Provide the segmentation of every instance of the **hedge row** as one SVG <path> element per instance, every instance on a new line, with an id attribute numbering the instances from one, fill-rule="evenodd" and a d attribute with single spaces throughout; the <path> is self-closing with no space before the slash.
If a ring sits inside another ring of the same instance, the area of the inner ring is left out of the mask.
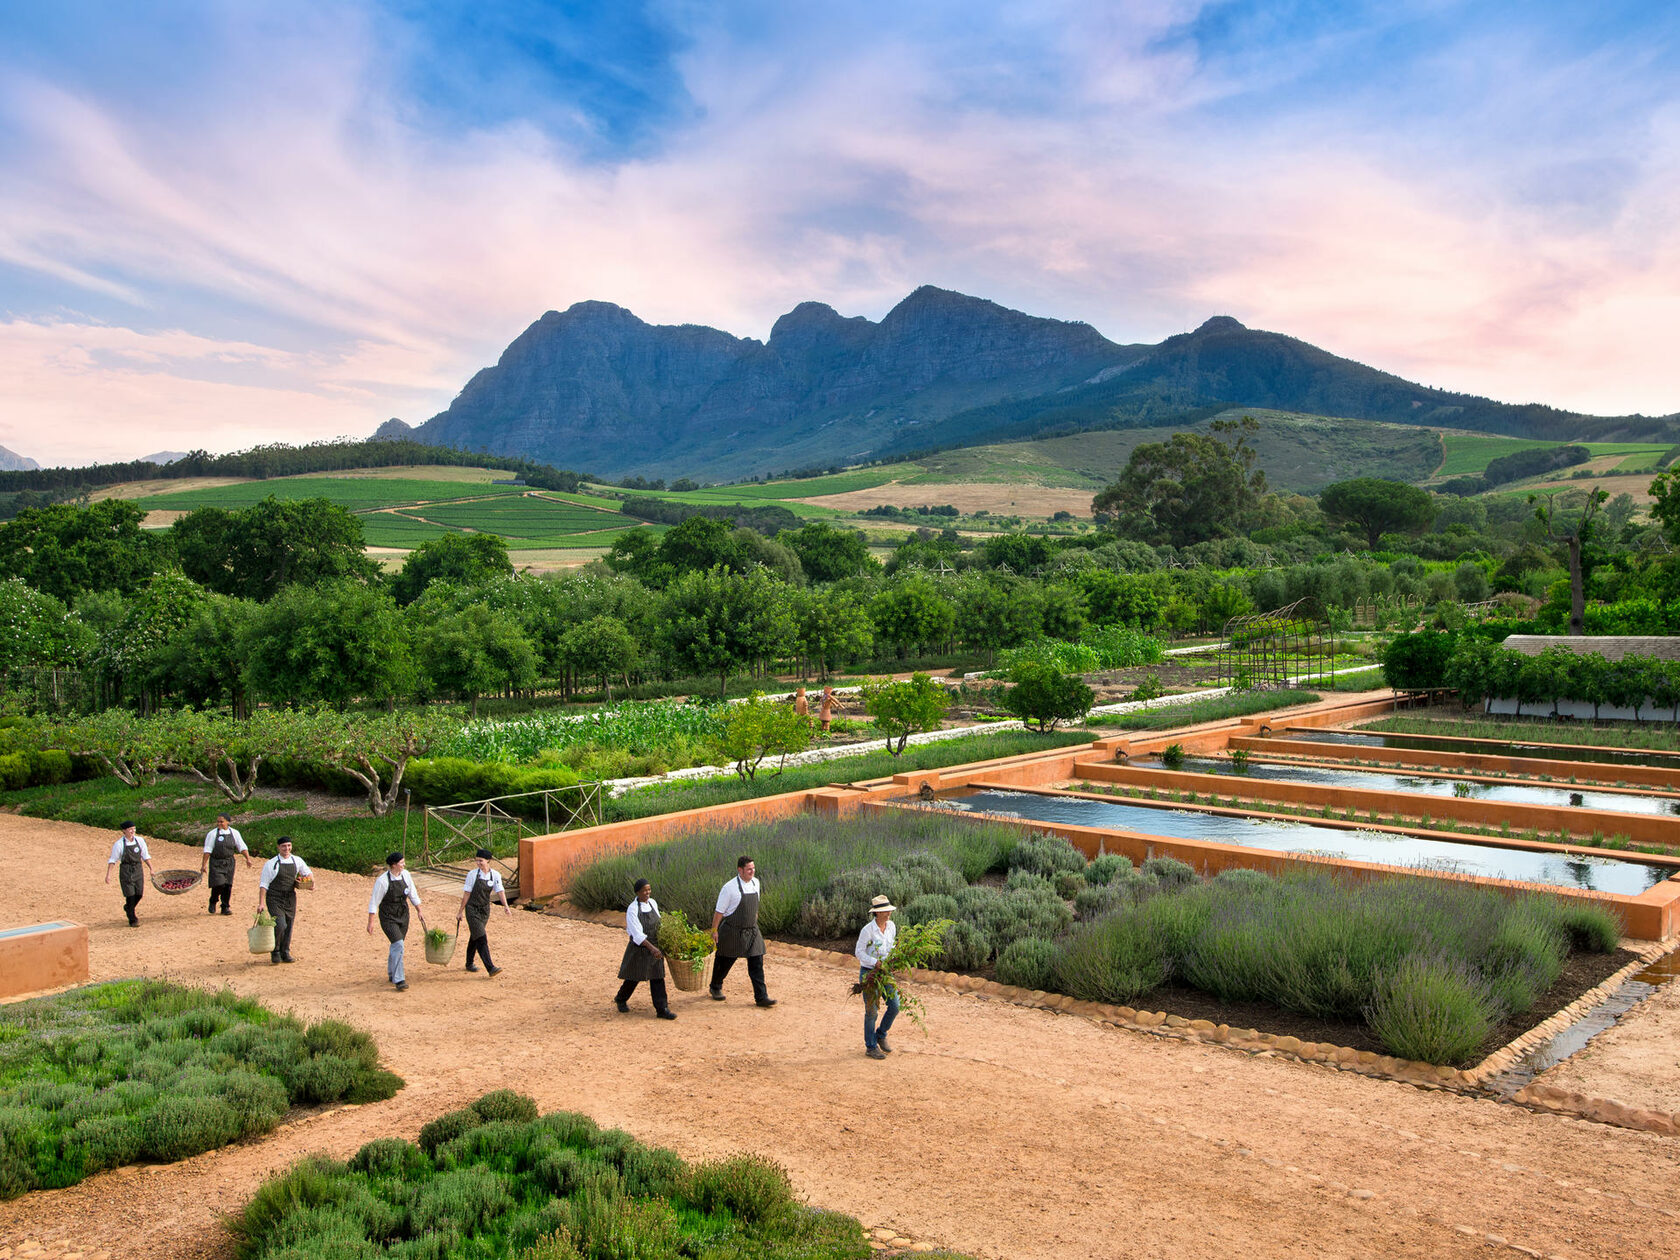
<path id="1" fill-rule="evenodd" d="M 1602 706 L 1632 709 L 1637 713 L 1651 706 L 1680 713 L 1680 663 L 1634 654 L 1613 661 L 1596 652 L 1578 653 L 1560 643 L 1533 656 L 1500 647 L 1479 638 L 1438 631 L 1424 631 L 1396 637 L 1383 652 L 1384 677 L 1392 687 L 1411 690 L 1452 688 L 1467 706 L 1491 697 L 1513 698 L 1521 704 L 1547 703 L 1554 709 L 1562 700 L 1593 705 L 1596 714 Z"/>

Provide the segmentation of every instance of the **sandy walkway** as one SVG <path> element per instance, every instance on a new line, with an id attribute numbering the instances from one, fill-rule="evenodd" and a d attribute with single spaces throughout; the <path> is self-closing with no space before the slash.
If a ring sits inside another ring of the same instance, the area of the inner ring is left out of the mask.
<path id="1" fill-rule="evenodd" d="M 0 816 L 0 927 L 66 916 L 90 924 L 95 979 L 147 972 L 199 984 L 225 984 L 303 1014 L 344 1016 L 370 1029 L 409 1086 L 389 1102 L 307 1118 L 263 1139 L 167 1167 L 104 1174 L 76 1187 L 0 1204 L 0 1248 L 26 1238 L 59 1239 L 127 1258 L 229 1256 L 216 1218 L 237 1208 L 264 1174 L 311 1149 L 347 1155 L 375 1134 L 414 1134 L 422 1122 L 487 1088 L 511 1084 L 532 1094 L 544 1109 L 573 1108 L 692 1157 L 751 1147 L 783 1162 L 811 1201 L 979 1255 L 1022 1257 L 1203 1256 L 1444 1257 L 1486 1254 L 1490 1238 L 1539 1255 L 1615 1258 L 1674 1254 L 1680 1215 L 1670 1206 L 1679 1142 L 1215 1048 L 1164 1041 L 943 991 L 928 992 L 929 1032 L 895 1035 L 900 1052 L 883 1064 L 864 1059 L 842 973 L 813 963 L 771 960 L 774 1011 L 753 1009 L 735 979 L 726 1005 L 681 994 L 676 1024 L 614 1014 L 609 999 L 622 936 L 609 928 L 520 912 L 492 924 L 499 980 L 417 965 L 412 991 L 397 996 L 383 983 L 384 942 L 365 935 L 366 880 L 326 872 L 304 903 L 292 967 L 275 968 L 246 954 L 242 918 L 206 918 L 199 897 L 146 896 L 139 931 L 122 927 L 118 892 L 99 883 L 109 836 L 80 826 Z M 159 866 L 197 863 L 179 846 L 157 844 Z M 236 904 L 254 902 L 254 880 L 241 869 Z"/>

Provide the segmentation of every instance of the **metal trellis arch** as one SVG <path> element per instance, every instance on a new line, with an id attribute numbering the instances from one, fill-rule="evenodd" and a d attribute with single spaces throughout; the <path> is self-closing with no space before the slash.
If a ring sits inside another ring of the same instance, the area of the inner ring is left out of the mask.
<path id="1" fill-rule="evenodd" d="M 1301 679 L 1331 672 L 1335 652 L 1334 632 L 1321 601 L 1309 595 L 1277 610 L 1229 618 L 1223 630 L 1224 646 L 1219 652 L 1219 684 L 1241 690 L 1288 689 Z"/>

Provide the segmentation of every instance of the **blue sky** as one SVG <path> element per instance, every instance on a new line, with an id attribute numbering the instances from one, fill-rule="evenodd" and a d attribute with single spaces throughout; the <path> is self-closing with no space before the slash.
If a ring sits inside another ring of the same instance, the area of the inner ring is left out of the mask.
<path id="1" fill-rule="evenodd" d="M 424 420 L 541 311 L 597 297 L 657 322 L 700 322 L 763 338 L 776 316 L 806 298 L 877 318 L 919 283 L 941 284 L 1044 315 L 1086 320 L 1117 341 L 1157 340 L 1223 312 L 1431 384 L 1606 413 L 1680 411 L 1667 333 L 1680 319 L 1680 15 L 1646 4 L 1222 3 L 817 4 L 85 2 L 0 7 L 0 445 L 51 463 L 368 432 L 387 415 Z"/>

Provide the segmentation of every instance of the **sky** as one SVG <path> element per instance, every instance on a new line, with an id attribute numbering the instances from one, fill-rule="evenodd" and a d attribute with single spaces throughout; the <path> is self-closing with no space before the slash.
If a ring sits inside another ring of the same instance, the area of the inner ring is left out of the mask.
<path id="1" fill-rule="evenodd" d="M 810 3 L 806 0 L 438 0 L 61 0 L 0 6 L 0 444 L 51 465 L 368 434 L 388 416 L 426 420 L 542 312 L 598 298 L 657 323 L 700 323 L 763 339 L 777 316 L 808 299 L 876 319 L 922 283 L 982 296 L 1039 315 L 1087 321 L 1116 342 L 1154 342 L 1223 313 L 1432 386 L 1601 414 L 1680 412 L 1674 329 L 1680 328 L 1680 6 L 1641 1 L 1075 0 Z"/>

